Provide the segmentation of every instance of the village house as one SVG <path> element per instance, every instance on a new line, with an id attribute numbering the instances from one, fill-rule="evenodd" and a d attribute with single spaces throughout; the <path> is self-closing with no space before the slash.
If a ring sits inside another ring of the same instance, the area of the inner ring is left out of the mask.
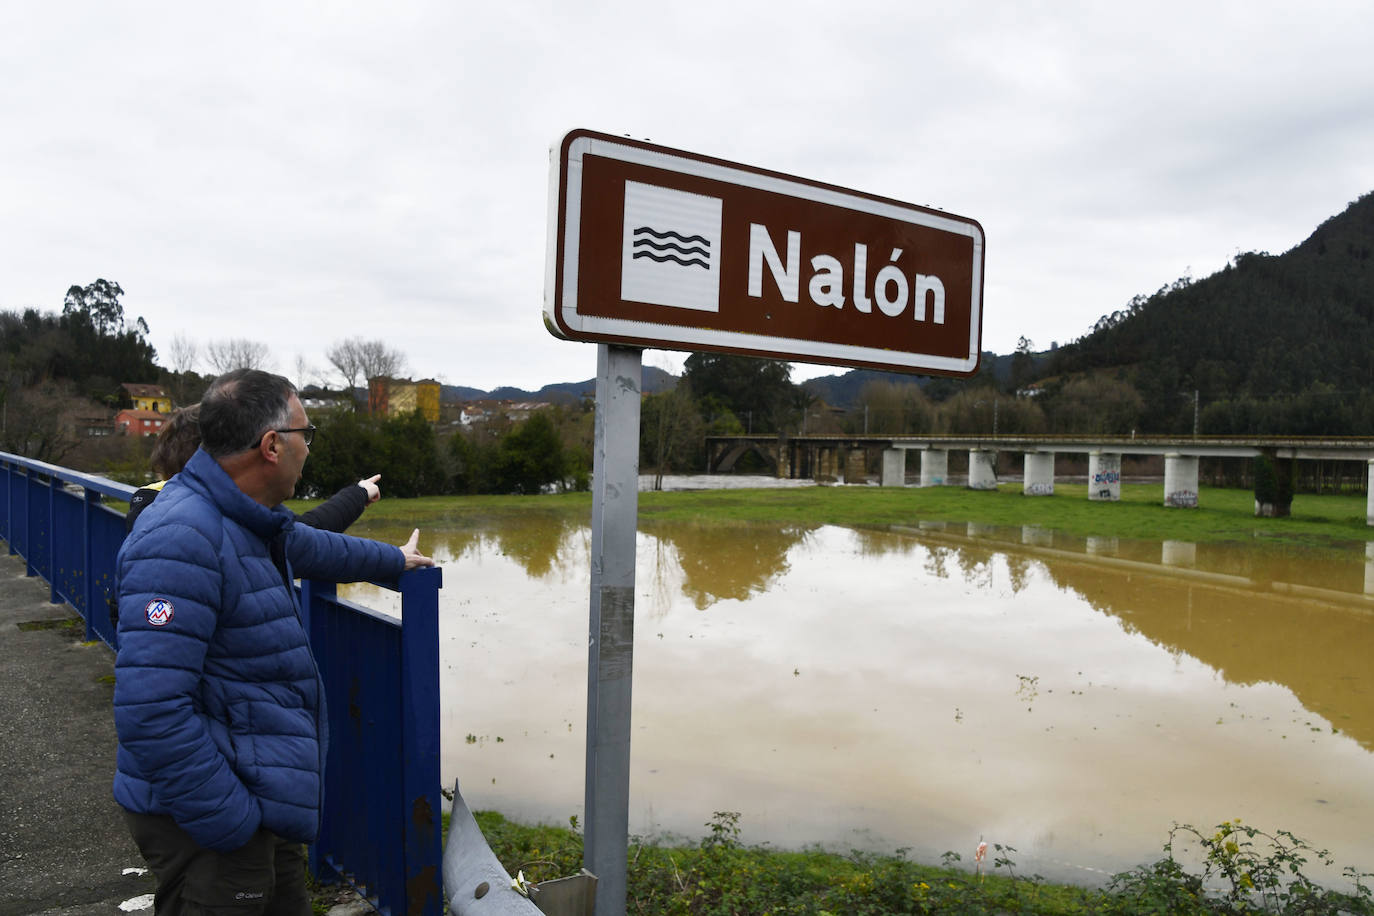
<path id="1" fill-rule="evenodd" d="M 113 435 L 116 430 L 113 411 L 106 409 L 92 407 L 73 413 L 71 422 L 75 433 L 79 438 L 97 438 Z"/>
<path id="2" fill-rule="evenodd" d="M 122 387 L 130 404 L 130 409 L 163 414 L 170 414 L 173 409 L 173 403 L 171 398 L 162 387 L 152 384 L 130 383 L 122 383 Z"/>
<path id="3" fill-rule="evenodd" d="M 153 410 L 131 409 L 124 409 L 115 414 L 114 427 L 117 432 L 124 435 L 147 436 L 155 436 L 160 432 L 164 424 L 169 418 L 168 414 Z"/>

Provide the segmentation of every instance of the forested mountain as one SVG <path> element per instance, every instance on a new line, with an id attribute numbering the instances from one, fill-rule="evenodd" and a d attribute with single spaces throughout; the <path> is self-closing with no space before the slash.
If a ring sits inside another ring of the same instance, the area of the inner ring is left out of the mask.
<path id="1" fill-rule="evenodd" d="M 1339 432 L 1369 421 L 1368 403 L 1374 396 L 1374 195 L 1370 193 L 1318 227 L 1309 238 L 1281 256 L 1255 252 L 1238 255 L 1224 270 L 1200 280 L 1181 279 L 1148 296 L 1138 296 L 1126 310 L 1103 317 L 1086 337 L 1060 349 L 1048 363 L 1044 376 L 1060 377 L 1109 372 L 1133 385 L 1146 402 L 1147 427 L 1177 426 L 1180 409 L 1191 415 L 1193 397 L 1209 407 L 1212 432 Z"/>

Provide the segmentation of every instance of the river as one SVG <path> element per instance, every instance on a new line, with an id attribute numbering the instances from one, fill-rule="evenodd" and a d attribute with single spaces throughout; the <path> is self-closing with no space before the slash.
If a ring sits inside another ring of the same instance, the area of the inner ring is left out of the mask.
<path id="1" fill-rule="evenodd" d="M 1010 846 L 1019 871 L 1090 884 L 1158 857 L 1174 821 L 1208 828 L 1232 818 L 1268 830 L 1285 829 L 1331 850 L 1338 867 L 1374 865 L 1374 698 L 1369 671 L 1374 652 L 1374 564 L 1361 545 L 1310 548 L 1072 538 L 1048 531 L 931 523 L 893 531 L 642 521 L 638 543 L 630 830 L 641 836 L 700 838 L 714 811 L 738 811 L 745 842 L 890 852 L 903 847 L 925 862 L 953 849 L 969 863 L 979 840 Z M 441 605 L 442 774 L 448 785 L 457 777 L 470 804 L 521 819 L 557 823 L 582 815 L 585 726 L 590 529 L 542 516 L 474 530 L 426 531 L 422 543 L 445 568 Z M 368 586 L 349 586 L 347 596 L 395 612 L 394 597 Z"/>

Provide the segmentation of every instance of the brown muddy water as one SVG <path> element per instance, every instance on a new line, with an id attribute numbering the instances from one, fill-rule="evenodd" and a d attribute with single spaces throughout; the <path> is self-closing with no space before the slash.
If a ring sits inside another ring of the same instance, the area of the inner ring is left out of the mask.
<path id="1" fill-rule="evenodd" d="M 700 838 L 714 811 L 739 811 L 745 842 L 890 852 L 905 847 L 921 862 L 953 849 L 969 863 L 980 839 L 1013 847 L 1018 871 L 1094 885 L 1116 871 L 1157 859 L 1174 821 L 1208 828 L 1235 817 L 1266 830 L 1285 829 L 1330 850 L 1340 866 L 1374 867 L 1374 688 L 1374 561 L 1363 546 L 1308 548 L 1071 538 L 1046 531 L 938 524 L 888 531 L 642 522 L 638 544 L 630 830 L 639 836 Z M 422 544 L 445 568 L 441 601 L 442 777 L 459 780 L 470 804 L 524 820 L 558 823 L 582 817 L 588 624 L 589 528 L 546 518 L 475 530 L 423 532 Z M 365 585 L 342 593 L 395 614 L 394 596 Z"/>

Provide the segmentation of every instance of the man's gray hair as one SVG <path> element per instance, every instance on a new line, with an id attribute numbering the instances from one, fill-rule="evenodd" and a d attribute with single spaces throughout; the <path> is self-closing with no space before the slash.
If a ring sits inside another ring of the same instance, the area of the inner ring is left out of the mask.
<path id="1" fill-rule="evenodd" d="M 283 376 L 252 369 L 238 369 L 214 379 L 200 402 L 199 422 L 202 448 L 217 459 L 244 451 L 254 446 L 268 430 L 288 427 L 290 423 L 290 399 L 297 393 L 293 384 Z"/>

